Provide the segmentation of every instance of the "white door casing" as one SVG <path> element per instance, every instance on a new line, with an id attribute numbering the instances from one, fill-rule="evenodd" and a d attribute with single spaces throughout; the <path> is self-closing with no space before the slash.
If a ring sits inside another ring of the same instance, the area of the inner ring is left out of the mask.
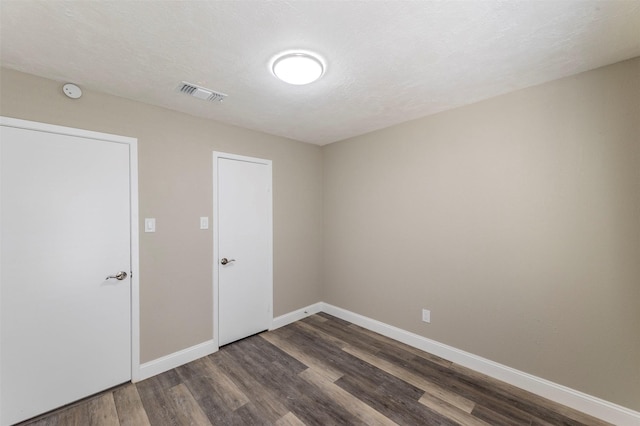
<path id="1" fill-rule="evenodd" d="M 0 228 L 2 244 L 0 258 L 0 425 L 12 424 L 129 380 L 137 374 L 139 348 L 138 329 L 137 156 L 135 139 L 1 117 L 0 130 L 0 195 L 1 205 Z M 120 271 L 130 274 L 123 281 L 105 278 Z"/>
<path id="2" fill-rule="evenodd" d="M 272 165 L 270 160 L 213 152 L 214 174 L 214 342 L 217 347 L 270 328 L 272 323 L 273 281 L 272 191 Z M 221 262 L 223 257 L 229 261 L 225 266 Z"/>

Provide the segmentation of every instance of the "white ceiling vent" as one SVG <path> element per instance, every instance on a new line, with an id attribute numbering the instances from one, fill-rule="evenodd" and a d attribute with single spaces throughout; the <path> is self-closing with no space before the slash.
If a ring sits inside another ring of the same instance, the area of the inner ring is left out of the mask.
<path id="1" fill-rule="evenodd" d="M 214 91 L 210 89 L 204 88 L 194 84 L 182 81 L 177 90 L 182 93 L 195 97 L 199 99 L 204 100 L 211 102 L 222 102 L 227 96 L 226 94 L 219 92 Z"/>

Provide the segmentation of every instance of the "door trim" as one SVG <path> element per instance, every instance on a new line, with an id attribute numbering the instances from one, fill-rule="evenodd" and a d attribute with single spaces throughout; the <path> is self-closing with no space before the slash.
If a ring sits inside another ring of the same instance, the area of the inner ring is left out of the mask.
<path id="1" fill-rule="evenodd" d="M 219 255 L 219 248 L 218 231 L 219 227 L 218 216 L 218 159 L 225 159 L 262 164 L 268 166 L 271 180 L 271 189 L 273 186 L 272 161 L 264 159 L 214 151 L 213 156 L 213 228 L 213 318 L 213 344 L 216 352 L 219 348 L 219 277 L 218 277 L 220 266 L 218 261 Z M 273 190 L 269 198 L 268 215 L 269 231 L 268 229 L 269 265 L 269 279 L 271 315 L 273 322 L 273 218 Z"/>
<path id="2" fill-rule="evenodd" d="M 130 327 L 131 341 L 131 361 L 130 380 L 135 382 L 140 380 L 140 311 L 139 288 L 140 279 L 139 266 L 139 228 L 138 191 L 138 171 L 137 138 L 116 135 L 32 121 L 0 116 L 0 125 L 2 126 L 85 138 L 124 144 L 129 145 L 130 221 L 131 285 L 130 293 L 131 303 L 131 323 Z M 0 298 L 2 297 L 0 286 Z"/>

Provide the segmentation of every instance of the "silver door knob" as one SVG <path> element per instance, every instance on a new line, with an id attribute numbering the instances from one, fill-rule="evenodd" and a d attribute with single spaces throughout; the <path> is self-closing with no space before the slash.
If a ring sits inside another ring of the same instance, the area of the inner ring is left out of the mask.
<path id="1" fill-rule="evenodd" d="M 128 275 L 126 272 L 122 271 L 121 271 L 117 273 L 118 274 L 108 276 L 107 275 L 106 280 L 113 279 L 122 280 L 126 279 Z"/>
<path id="2" fill-rule="evenodd" d="M 222 265 L 226 265 L 227 264 L 235 261 L 235 259 L 231 259 L 223 258 L 220 260 L 220 262 Z"/>

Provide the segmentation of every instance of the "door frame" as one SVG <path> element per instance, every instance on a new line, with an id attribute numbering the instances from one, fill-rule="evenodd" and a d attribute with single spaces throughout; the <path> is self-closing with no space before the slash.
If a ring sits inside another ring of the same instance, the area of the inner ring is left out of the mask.
<path id="1" fill-rule="evenodd" d="M 213 331 L 214 335 L 213 337 L 214 351 L 219 350 L 219 276 L 220 266 L 218 261 L 219 257 L 219 237 L 218 190 L 218 159 L 226 159 L 261 164 L 267 166 L 269 171 L 271 195 L 268 203 L 268 218 L 269 228 L 268 232 L 269 262 L 269 278 L 268 276 L 271 313 L 271 324 L 273 320 L 273 227 L 273 184 L 272 161 L 264 159 L 233 154 L 216 151 L 213 151 L 213 229 Z M 268 326 L 271 328 L 272 324 Z"/>
<path id="2" fill-rule="evenodd" d="M 135 382 L 140 380 L 140 311 L 139 288 L 140 279 L 139 272 L 139 234 L 138 185 L 138 169 L 137 138 L 116 135 L 56 125 L 0 116 L 0 126 L 64 135 L 109 142 L 124 144 L 129 146 L 130 221 L 131 289 L 130 287 L 131 315 L 130 333 L 131 343 L 131 358 L 130 381 Z M 0 287 L 0 301 L 2 296 L 1 285 Z"/>

